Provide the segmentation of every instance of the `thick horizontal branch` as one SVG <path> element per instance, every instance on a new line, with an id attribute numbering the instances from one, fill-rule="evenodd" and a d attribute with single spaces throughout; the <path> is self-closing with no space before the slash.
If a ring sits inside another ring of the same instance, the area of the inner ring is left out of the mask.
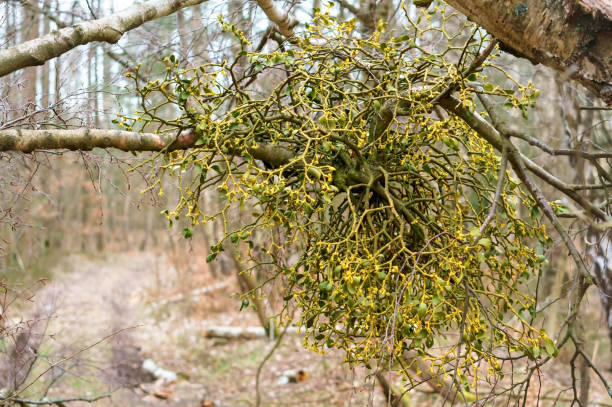
<path id="1" fill-rule="evenodd" d="M 124 33 L 140 26 L 145 23 L 171 14 L 180 9 L 202 3 L 207 0 L 151 0 L 144 3 L 133 6 L 121 12 L 95 20 L 88 21 L 54 31 L 42 37 L 22 43 L 13 47 L 0 51 L 0 77 L 4 76 L 26 67 L 40 65 L 73 49 L 80 45 L 98 41 L 102 42 L 115 43 L 122 37 Z"/>
<path id="2" fill-rule="evenodd" d="M 95 148 L 113 148 L 125 151 L 159 151 L 172 142 L 167 135 L 165 139 L 156 134 L 131 132 L 116 130 L 92 129 L 60 130 L 23 130 L 11 129 L 9 130 L 0 130 L 0 151 L 17 151 L 28 153 L 38 150 L 74 150 L 89 151 Z"/>
<path id="3" fill-rule="evenodd" d="M 612 3 L 608 0 L 574 0 L 554 1 L 532 0 L 515 1 L 505 0 L 446 0 L 446 2 L 464 14 L 470 19 L 484 28 L 502 43 L 502 49 L 520 57 L 524 57 L 535 63 L 540 63 L 562 72 L 564 76 L 577 80 L 591 90 L 607 103 L 612 105 Z"/>
<path id="4" fill-rule="evenodd" d="M 105 129 L 42 130 L 25 130 L 12 129 L 8 130 L 0 130 L 0 152 L 15 151 L 30 153 L 37 150 L 56 150 L 89 151 L 95 148 L 112 148 L 124 151 L 153 151 L 185 149 L 193 147 L 197 138 L 194 132 L 189 130 L 183 132 L 177 137 L 170 134 L 161 135 L 150 133 L 143 133 Z M 276 145 L 259 144 L 250 146 L 248 151 L 251 156 L 274 167 L 279 167 L 288 163 L 294 158 L 294 154 L 286 148 Z"/>

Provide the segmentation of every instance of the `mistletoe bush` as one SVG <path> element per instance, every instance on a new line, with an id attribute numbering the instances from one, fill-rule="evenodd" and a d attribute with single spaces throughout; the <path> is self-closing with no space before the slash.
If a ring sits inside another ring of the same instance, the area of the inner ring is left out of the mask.
<path id="1" fill-rule="evenodd" d="M 449 23 L 459 16 L 437 8 L 435 13 L 421 15 L 418 21 L 409 20 L 402 36 L 386 32 L 382 22 L 370 36 L 357 32 L 354 21 L 340 22 L 328 12 L 318 14 L 306 30 L 273 52 L 249 51 L 251 44 L 235 26 L 220 22 L 242 47 L 234 61 L 182 69 L 174 57 L 165 58 L 165 76 L 146 84 L 135 82 L 143 104 L 134 117 L 122 117 L 120 125 L 130 129 L 182 134 L 190 128 L 195 136 L 193 148 L 182 151 L 166 151 L 157 158 L 154 187 L 162 194 L 162 174 L 170 174 L 178 180 L 181 198 L 175 208 L 166 212 L 169 221 L 184 215 L 195 226 L 221 218 L 226 231 L 224 239 L 213 246 L 207 260 L 211 261 L 228 244 L 244 247 L 243 261 L 250 271 L 259 266 L 273 267 L 273 278 L 285 278 L 285 301 L 300 308 L 299 324 L 306 330 L 305 345 L 319 352 L 327 347 L 344 349 L 348 363 L 369 363 L 373 360 L 401 361 L 409 350 L 444 374 L 452 365 L 466 388 L 468 375 L 477 379 L 482 361 L 488 366 L 487 378 L 501 374 L 500 359 L 526 357 L 533 359 L 557 353 L 553 342 L 533 324 L 536 308 L 525 282 L 538 275 L 545 259 L 531 247 L 544 245 L 550 240 L 535 216 L 525 216 L 536 203 L 504 167 L 492 147 L 457 117 L 443 111 L 435 104 L 442 94 L 456 91 L 463 105 L 474 112 L 476 91 L 502 97 L 507 107 L 525 110 L 537 95 L 533 87 L 515 84 L 509 91 L 487 82 L 485 72 L 495 70 L 495 52 L 477 68 L 473 63 L 492 39 L 469 23 Z M 265 261 L 253 254 L 251 235 L 275 231 L 275 240 Z M 215 187 L 225 200 L 219 213 L 209 213 L 199 205 L 201 192 Z M 228 213 L 234 206 L 251 214 L 251 220 L 233 230 Z M 293 248 L 301 255 L 290 265 L 277 250 Z M 168 120 L 169 107 L 180 113 Z M 410 362 L 399 367 L 408 375 Z"/>

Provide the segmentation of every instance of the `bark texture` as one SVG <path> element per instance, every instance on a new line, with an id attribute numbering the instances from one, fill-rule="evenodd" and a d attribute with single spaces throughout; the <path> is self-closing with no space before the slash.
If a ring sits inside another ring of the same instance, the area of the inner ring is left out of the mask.
<path id="1" fill-rule="evenodd" d="M 27 153 L 37 150 L 49 150 L 60 149 L 89 151 L 95 148 L 114 148 L 126 151 L 159 151 L 167 144 L 168 140 L 164 141 L 160 136 L 153 134 L 111 130 L 88 129 L 68 130 L 23 130 L 11 129 L 9 130 L 0 130 L 0 151 L 19 151 Z"/>
<path id="2" fill-rule="evenodd" d="M 500 41 L 503 49 L 517 56 L 526 58 L 535 63 L 540 63 L 562 72 L 567 77 L 580 82 L 608 104 L 612 104 L 612 0 L 446 0 L 446 2 L 464 14 L 471 20 L 483 27 Z"/>
<path id="3" fill-rule="evenodd" d="M 125 151 L 160 151 L 166 148 L 170 150 L 187 149 L 194 146 L 197 136 L 192 130 L 183 131 L 178 137 L 168 134 L 163 135 L 104 129 L 90 129 L 82 128 L 71 130 L 24 130 L 16 129 L 0 130 L 0 152 L 13 151 L 28 153 L 38 150 L 58 150 L 89 151 L 95 148 L 113 148 Z M 281 146 L 261 143 L 249 146 L 248 151 L 251 156 L 265 162 L 274 167 L 278 167 L 289 163 L 294 157 L 293 152 Z M 302 163 L 293 163 L 296 168 L 300 167 Z"/>
<path id="4" fill-rule="evenodd" d="M 279 32 L 285 36 L 289 37 L 293 35 L 293 27 L 298 24 L 298 21 L 289 16 L 285 11 L 281 9 L 275 4 L 273 0 L 257 0 L 257 2 L 260 7 L 264 12 L 270 21 L 272 21 L 277 27 Z"/>
<path id="5" fill-rule="evenodd" d="M 153 0 L 133 6 L 128 9 L 97 20 L 87 21 L 68 27 L 56 30 L 46 35 L 0 51 L 0 77 L 4 76 L 23 68 L 42 64 L 69 51 L 78 46 L 97 41 L 101 42 L 116 43 L 122 37 L 124 33 L 138 27 L 147 22 L 171 14 L 180 9 L 202 3 L 207 0 Z"/>

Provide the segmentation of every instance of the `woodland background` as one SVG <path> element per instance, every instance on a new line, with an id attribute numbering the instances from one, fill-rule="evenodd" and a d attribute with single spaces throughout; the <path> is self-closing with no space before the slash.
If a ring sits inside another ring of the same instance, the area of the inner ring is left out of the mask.
<path id="1" fill-rule="evenodd" d="M 321 356 L 302 349 L 299 335 L 290 335 L 267 361 L 268 353 L 276 344 L 265 337 L 230 339 L 210 330 L 222 327 L 260 327 L 261 315 L 249 308 L 241 311 L 237 295 L 253 284 L 238 275 L 240 264 L 226 251 L 215 262 L 205 263 L 209 245 L 223 236 L 219 224 L 211 223 L 186 240 L 182 220 L 170 228 L 160 212 L 177 200 L 176 192 L 167 187 L 164 196 L 140 192 L 147 187 L 147 167 L 129 171 L 149 153 L 129 154 L 111 149 L 77 153 L 41 151 L 34 154 L 0 153 L 0 333 L 0 388 L 17 383 L 22 387 L 34 383 L 20 395 L 26 400 L 81 399 L 73 404 L 207 406 L 278 405 L 384 405 L 384 394 L 375 376 L 365 368 L 352 369 L 341 364 L 342 355 L 334 352 Z M 143 64 L 138 73 L 145 80 L 163 69 L 158 60 L 173 53 L 182 64 L 196 65 L 204 61 L 229 59 L 238 51 L 230 35 L 221 31 L 216 17 L 220 13 L 254 39 L 263 36 L 268 26 L 265 15 L 254 2 L 211 0 L 149 23 L 127 33 L 116 45 L 89 43 L 37 67 L 29 67 L 0 79 L 0 130 L 12 128 L 95 127 L 111 128 L 118 113 L 131 113 L 139 102 L 124 74 Z M 608 110 L 589 110 L 598 100 L 560 73 L 508 54 L 503 57 L 507 70 L 523 84 L 530 80 L 542 91 L 537 104 L 529 113 L 528 130 L 553 148 L 576 148 L 591 142 L 609 150 L 612 144 L 612 116 Z M 130 5 L 113 0 L 4 0 L 0 5 L 0 49 L 39 37 L 51 30 L 107 15 Z M 558 238 L 547 255 L 550 264 L 540 282 L 538 295 L 550 301 L 543 326 L 552 331 L 561 324 L 567 304 L 562 300 L 572 286 L 573 266 Z M 580 318 L 585 348 L 610 381 L 611 346 L 605 314 L 596 287 L 590 287 Z M 571 352 L 563 350 L 554 362 L 542 369 L 526 405 L 570 405 L 572 383 L 565 367 L 573 362 Z M 554 174 L 578 181 L 590 176 L 574 157 L 549 157 L 526 145 L 522 151 Z M 580 378 L 588 405 L 612 405 L 606 390 L 586 366 Z M 444 404 L 443 398 L 430 387 L 422 386 L 405 394 L 406 405 Z M 146 358 L 179 376 L 172 383 L 147 376 L 140 367 Z M 299 20 L 326 6 L 317 1 L 286 3 L 285 8 Z M 259 311 L 271 312 L 281 303 L 272 290 Z M 395 23 L 397 2 L 384 0 L 389 26 Z M 341 17 L 351 17 L 351 4 L 341 1 L 332 8 Z M 220 206 L 220 197 L 211 192 L 204 197 L 207 208 Z M 264 250 L 268 242 L 260 241 L 258 249 Z M 287 377 L 296 383 L 283 384 Z M 411 5 L 414 14 L 422 10 Z M 558 193 L 544 190 L 550 197 Z"/>

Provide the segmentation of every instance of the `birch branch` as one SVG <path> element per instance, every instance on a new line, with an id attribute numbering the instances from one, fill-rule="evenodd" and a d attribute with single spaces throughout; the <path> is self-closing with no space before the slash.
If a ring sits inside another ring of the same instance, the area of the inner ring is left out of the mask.
<path id="1" fill-rule="evenodd" d="M 608 0 L 565 0 L 561 2 L 536 0 L 525 0 L 515 2 L 494 0 L 445 0 L 448 4 L 493 35 L 502 45 L 502 49 L 518 57 L 526 58 L 535 63 L 541 63 L 560 72 L 563 80 L 574 79 L 592 91 L 608 105 L 612 105 L 612 47 L 610 31 L 612 24 L 612 2 Z"/>
<path id="2" fill-rule="evenodd" d="M 51 11 L 51 9 L 41 8 L 37 6 L 30 1 L 21 1 L 22 4 L 33 12 L 41 14 L 54 23 L 55 23 L 58 29 L 63 29 L 68 27 L 68 25 L 56 16 L 57 10 Z M 120 55 L 112 51 L 108 45 L 103 45 L 103 49 L 106 55 L 124 67 L 128 71 L 138 76 L 139 79 L 144 82 L 149 82 L 138 70 L 134 69 L 135 62 L 131 64 Z"/>
<path id="3" fill-rule="evenodd" d="M 25 42 L 10 48 L 0 51 L 0 78 L 25 67 L 40 65 L 73 49 L 78 46 L 97 41 L 111 43 L 117 43 L 124 33 L 140 26 L 147 22 L 169 15 L 180 9 L 202 3 L 208 0 L 151 0 L 142 4 L 136 5 L 115 14 L 95 20 L 87 21 L 68 27 L 57 30 L 39 38 Z"/>
<path id="4" fill-rule="evenodd" d="M 289 16 L 286 12 L 282 10 L 275 5 L 274 0 L 257 0 L 257 2 L 260 7 L 264 12 L 270 21 L 272 21 L 278 27 L 278 31 L 284 36 L 289 37 L 293 35 L 293 29 L 298 23 L 298 21 Z"/>

